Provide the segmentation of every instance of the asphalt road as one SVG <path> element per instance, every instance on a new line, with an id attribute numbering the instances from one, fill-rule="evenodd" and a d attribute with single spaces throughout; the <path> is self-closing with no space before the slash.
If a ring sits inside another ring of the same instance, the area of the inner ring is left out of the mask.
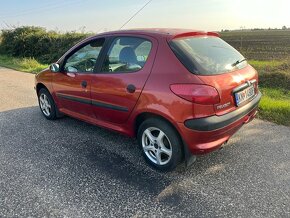
<path id="1" fill-rule="evenodd" d="M 0 217 L 166 217 L 170 216 L 175 217 L 290 217 L 290 128 L 259 120 L 255 120 L 240 130 L 229 142 L 228 146 L 221 150 L 198 158 L 194 165 L 185 170 L 181 165 L 176 171 L 166 174 L 157 172 L 148 167 L 143 160 L 134 140 L 98 127 L 90 125 L 68 117 L 55 121 L 47 121 L 42 115 L 38 107 L 33 87 L 34 75 L 9 70 L 1 68 L 0 74 Z"/>

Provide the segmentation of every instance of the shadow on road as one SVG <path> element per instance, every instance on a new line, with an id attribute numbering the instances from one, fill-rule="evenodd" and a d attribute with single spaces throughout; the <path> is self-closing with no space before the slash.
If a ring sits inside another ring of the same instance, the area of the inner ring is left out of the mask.
<path id="1" fill-rule="evenodd" d="M 128 138 L 125 136 L 67 117 L 54 121 L 46 120 L 41 114 L 38 107 L 31 107 L 2 112 L 1 115 L 1 144 L 9 150 L 15 149 L 19 150 L 23 149 L 22 157 L 18 157 L 24 159 L 31 158 L 31 162 L 39 161 L 40 163 L 49 164 L 52 170 L 60 169 L 65 165 L 70 175 L 79 174 L 78 170 L 82 169 L 81 175 L 87 175 L 94 177 L 94 173 L 101 173 L 116 180 L 134 187 L 143 191 L 147 191 L 151 193 L 159 193 L 171 182 L 161 174 L 149 168 L 143 160 L 140 151 L 137 147 L 135 139 Z M 69 166 L 65 161 L 71 162 Z"/>
<path id="2" fill-rule="evenodd" d="M 163 174 L 155 171 L 146 165 L 137 146 L 136 140 L 68 117 L 54 121 L 49 121 L 44 118 L 37 107 L 32 107 L 0 112 L 0 197 L 0 204 L 6 215 L 11 211 L 23 208 L 34 208 L 36 215 L 65 215 L 69 216 L 84 213 L 88 215 L 94 215 L 97 210 L 100 216 L 112 214 L 127 215 L 155 215 L 161 211 L 168 215 L 177 213 L 181 215 L 212 216 L 228 214 L 228 210 L 233 211 L 235 215 L 249 216 L 258 215 L 284 215 L 288 209 L 282 205 L 289 202 L 290 181 L 289 168 L 290 149 L 284 136 L 290 130 L 262 121 L 256 121 L 243 129 L 231 140 L 229 145 L 222 150 L 199 158 L 195 164 L 185 171 L 183 166 L 171 173 Z M 55 211 L 47 209 L 46 204 Z M 35 209 L 36 202 L 40 206 Z M 280 211 L 273 210 L 279 207 Z M 273 150 L 274 144 L 278 146 Z"/>

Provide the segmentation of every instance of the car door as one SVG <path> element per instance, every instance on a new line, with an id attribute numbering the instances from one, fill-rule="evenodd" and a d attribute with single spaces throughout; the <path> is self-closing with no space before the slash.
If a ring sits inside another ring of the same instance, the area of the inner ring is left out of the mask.
<path id="1" fill-rule="evenodd" d="M 74 49 L 65 57 L 61 66 L 61 72 L 54 74 L 53 79 L 53 87 L 57 100 L 60 111 L 78 118 L 83 119 L 93 119 L 94 115 L 91 104 L 91 80 L 92 76 L 95 72 L 95 68 L 96 64 L 99 60 L 100 53 L 104 44 L 105 40 L 103 37 L 98 39 L 91 40 L 82 44 Z"/>
<path id="2" fill-rule="evenodd" d="M 124 36 L 114 36 L 111 40 L 111 45 L 107 46 L 102 63 L 99 67 L 99 73 L 92 75 L 91 86 L 91 93 L 93 109 L 96 118 L 101 121 L 120 124 L 125 122 L 129 116 L 137 102 L 147 79 L 151 71 L 157 49 L 157 41 L 153 38 L 145 36 L 139 37 L 122 35 Z"/>

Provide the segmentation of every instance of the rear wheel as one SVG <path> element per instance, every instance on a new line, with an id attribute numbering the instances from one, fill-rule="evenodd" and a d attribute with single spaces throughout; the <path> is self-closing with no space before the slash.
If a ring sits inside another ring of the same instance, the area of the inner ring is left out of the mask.
<path id="1" fill-rule="evenodd" d="M 39 106 L 41 110 L 42 113 L 45 117 L 46 118 L 50 120 L 53 120 L 57 118 L 56 107 L 56 106 L 52 97 L 48 90 L 44 88 L 43 88 L 39 90 L 38 96 Z"/>
<path id="2" fill-rule="evenodd" d="M 151 118 L 146 120 L 140 125 L 137 136 L 138 142 L 142 150 L 143 155 L 146 161 L 152 166 L 157 169 L 164 171 L 168 171 L 173 169 L 181 162 L 182 156 L 182 143 L 178 134 L 174 128 L 165 121 L 160 119 Z"/>

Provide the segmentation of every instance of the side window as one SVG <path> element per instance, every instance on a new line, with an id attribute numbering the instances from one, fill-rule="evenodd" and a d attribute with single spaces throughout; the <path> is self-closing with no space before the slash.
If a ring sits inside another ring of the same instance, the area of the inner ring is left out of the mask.
<path id="1" fill-rule="evenodd" d="M 137 60 L 141 62 L 145 62 L 144 63 L 143 65 L 144 65 L 148 57 L 149 52 L 150 54 L 151 46 L 151 42 L 147 41 L 145 41 L 139 45 L 136 49 L 135 51 L 137 56 Z"/>
<path id="2" fill-rule="evenodd" d="M 92 41 L 72 54 L 70 56 L 66 61 L 64 67 L 64 71 L 69 72 L 81 72 L 79 73 L 93 72 L 95 66 L 99 55 L 105 41 L 104 37 L 103 39 L 99 39 Z"/>
<path id="3" fill-rule="evenodd" d="M 132 72 L 137 71 L 143 68 L 146 62 L 150 52 L 152 45 L 152 43 L 146 39 L 134 37 L 117 37 L 113 42 L 106 56 L 105 60 L 101 69 L 102 72 Z"/>

